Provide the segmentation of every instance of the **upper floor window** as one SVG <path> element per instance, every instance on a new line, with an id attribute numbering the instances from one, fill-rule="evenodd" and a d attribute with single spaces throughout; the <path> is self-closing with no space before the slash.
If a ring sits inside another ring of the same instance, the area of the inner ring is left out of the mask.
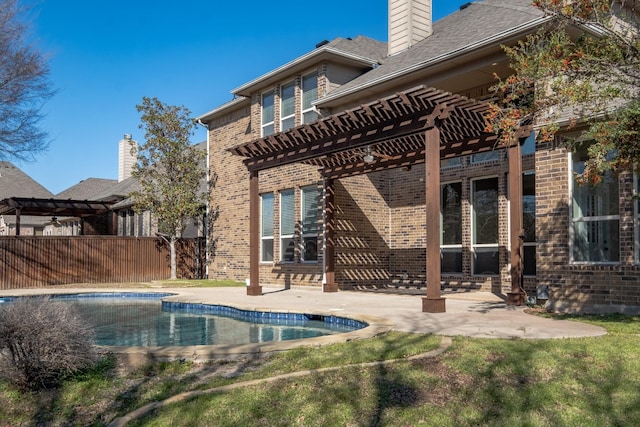
<path id="1" fill-rule="evenodd" d="M 275 99 L 273 90 L 262 94 L 261 120 L 261 124 L 262 136 L 266 136 L 270 135 L 274 133 L 274 103 Z"/>
<path id="2" fill-rule="evenodd" d="M 295 126 L 295 82 L 292 82 L 281 86 L 280 107 L 280 131 L 284 131 Z"/>
<path id="3" fill-rule="evenodd" d="M 572 261 L 577 262 L 610 263 L 619 262 L 619 191 L 617 178 L 612 172 L 607 172 L 600 183 L 594 185 L 577 183 L 576 176 L 584 173 L 585 163 L 588 157 L 586 145 L 572 154 L 572 175 L 571 179 L 572 187 L 572 226 L 570 231 L 572 235 Z"/>
<path id="4" fill-rule="evenodd" d="M 317 112 L 312 104 L 312 103 L 316 101 L 318 97 L 318 75 L 315 73 L 302 77 L 302 123 L 309 123 L 317 120 L 318 116 Z"/>

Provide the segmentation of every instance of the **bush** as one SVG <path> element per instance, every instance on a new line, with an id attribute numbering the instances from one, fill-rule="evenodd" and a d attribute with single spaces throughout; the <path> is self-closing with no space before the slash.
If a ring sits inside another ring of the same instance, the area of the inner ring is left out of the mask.
<path id="1" fill-rule="evenodd" d="M 65 377 L 91 365 L 97 360 L 93 344 L 93 331 L 83 320 L 76 309 L 72 304 L 54 300 L 48 297 L 25 297 L 3 305 L 0 309 L 0 375 L 12 383 L 23 389 L 37 389 L 55 386 Z"/>

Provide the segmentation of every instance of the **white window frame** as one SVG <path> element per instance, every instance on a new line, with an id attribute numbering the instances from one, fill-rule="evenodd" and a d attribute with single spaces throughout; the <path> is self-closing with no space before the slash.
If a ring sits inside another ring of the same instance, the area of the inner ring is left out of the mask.
<path id="1" fill-rule="evenodd" d="M 536 239 L 532 242 L 523 241 L 523 257 L 524 255 L 524 247 L 534 247 L 534 257 L 536 257 L 537 247 Z M 524 182 L 524 175 L 533 175 L 534 179 L 534 201 L 536 197 L 535 192 L 535 181 L 536 175 L 535 170 L 528 170 L 522 172 L 523 178 L 523 184 Z M 524 187 L 522 193 L 523 200 L 521 201 L 522 205 L 522 209 L 523 221 L 524 221 Z M 535 210 L 535 201 L 534 204 L 534 228 L 537 221 L 537 218 Z M 536 274 L 532 275 L 524 275 L 527 277 L 535 277 Z M 523 268 L 524 266 L 524 258 L 523 260 Z M 537 271 L 537 264 L 536 266 L 536 273 Z M 524 222 L 523 226 L 524 229 Z"/>
<path id="2" fill-rule="evenodd" d="M 284 84 L 280 86 L 280 126 L 279 131 L 284 131 L 295 127 L 296 107 L 295 109 L 296 99 L 296 84 L 295 80 Z M 283 115 L 285 98 L 284 97 L 284 90 L 287 88 L 291 88 L 293 91 L 291 99 L 293 103 L 293 111 L 289 114 L 285 116 Z M 291 121 L 291 126 L 285 127 L 285 123 L 286 119 Z"/>
<path id="3" fill-rule="evenodd" d="M 317 120 L 319 115 L 316 108 L 313 104 L 318 98 L 318 72 L 314 72 L 302 76 L 300 80 L 300 92 L 301 100 L 300 104 L 301 108 L 301 112 L 300 123 L 310 123 Z M 311 78 L 315 78 L 316 88 L 316 95 L 315 99 L 311 100 L 310 107 L 304 109 L 305 101 L 305 94 L 304 85 L 305 79 Z M 305 120 L 305 114 L 311 112 L 315 113 L 315 116 L 313 120 Z"/>
<path id="4" fill-rule="evenodd" d="M 477 251 L 477 249 L 493 249 L 499 254 L 499 234 L 500 226 L 499 217 L 500 177 L 497 175 L 489 175 L 470 179 L 469 183 L 470 187 L 470 193 L 471 207 L 470 211 L 471 239 L 471 276 L 477 276 L 492 277 L 499 276 L 500 267 L 500 263 L 498 258 L 498 273 L 475 273 L 475 255 L 481 251 Z M 476 238 L 475 209 L 475 198 L 474 183 L 477 181 L 489 180 L 487 179 L 498 179 L 496 191 L 498 199 L 496 214 L 498 218 L 498 236 L 496 236 L 496 243 L 485 243 L 481 244 L 475 243 Z"/>
<path id="5" fill-rule="evenodd" d="M 275 133 L 275 90 L 271 89 L 271 90 L 261 93 L 261 135 L 262 137 L 270 135 Z M 272 117 L 268 118 L 271 120 L 265 122 L 265 97 L 270 96 L 274 99 L 271 107 L 272 111 Z M 265 129 L 271 127 L 272 131 L 270 132 L 266 132 Z"/>
<path id="6" fill-rule="evenodd" d="M 285 263 L 294 263 L 296 258 L 295 253 L 295 190 L 293 189 L 280 190 L 280 215 L 279 226 L 280 234 L 279 238 L 280 252 L 280 262 Z M 284 234 L 283 231 L 284 225 L 286 221 L 284 217 L 285 210 L 283 200 L 286 195 L 292 196 L 292 206 L 293 212 L 290 212 L 290 217 L 293 222 L 291 229 L 291 233 Z M 292 259 L 288 260 L 285 259 L 285 256 L 288 246 L 293 250 Z M 293 242 L 293 247 L 287 243 L 285 245 L 285 241 Z"/>
<path id="7" fill-rule="evenodd" d="M 308 233 L 304 228 L 304 215 L 305 217 L 304 207 L 306 204 L 306 196 L 312 189 L 315 193 L 317 203 L 322 195 L 322 191 L 315 184 L 306 186 L 300 188 L 301 197 L 300 198 L 300 225 L 301 223 L 300 232 L 300 261 L 306 263 L 317 263 L 318 259 L 319 233 L 320 227 L 318 223 L 320 220 L 320 215 L 318 211 L 320 206 L 316 203 L 316 226 L 314 231 Z M 316 257 L 313 259 L 305 259 L 305 244 L 307 238 L 315 238 L 316 242 Z"/>
<path id="8" fill-rule="evenodd" d="M 462 229 L 463 225 L 462 214 L 462 190 L 463 184 L 462 180 L 454 180 L 452 181 L 442 182 L 440 187 L 440 194 L 441 198 L 440 203 L 441 208 L 440 211 L 440 248 L 441 254 L 447 250 L 459 250 L 462 257 L 463 249 L 463 245 L 462 238 L 460 244 L 444 244 L 444 215 L 442 209 L 443 206 L 442 193 L 443 190 L 446 185 L 455 184 L 460 184 L 460 196 L 461 200 L 460 209 L 460 219 L 461 235 L 463 231 Z M 463 267 L 461 264 L 461 271 L 457 272 L 446 272 L 442 271 L 442 274 L 451 275 L 463 275 Z"/>
<path id="9" fill-rule="evenodd" d="M 264 201 L 265 197 L 270 196 L 272 200 L 271 202 L 272 206 L 272 215 L 273 215 L 274 205 L 274 199 L 275 201 L 274 193 L 266 193 L 260 194 L 260 263 L 273 263 L 274 253 L 274 237 L 273 216 L 271 217 L 272 225 L 272 231 L 271 235 L 265 235 L 264 232 L 263 221 L 264 223 Z M 269 241 L 270 239 L 272 243 L 272 259 L 268 260 L 264 260 L 264 250 L 263 250 L 265 242 Z"/>
<path id="10" fill-rule="evenodd" d="M 618 221 L 618 245 L 620 245 L 620 208 L 618 205 L 618 214 L 614 215 L 586 216 L 574 217 L 574 193 L 575 179 L 573 166 L 574 164 L 573 158 L 576 153 L 570 151 L 567 156 L 568 160 L 569 198 L 569 216 L 570 220 L 569 229 L 569 247 L 570 263 L 577 265 L 619 265 L 621 261 L 620 247 L 617 248 L 618 256 L 618 261 L 577 261 L 575 258 L 575 249 L 574 245 L 575 235 L 575 224 L 582 222 L 586 223 L 590 222 L 594 223 L 606 221 Z M 618 200 L 620 193 L 620 184 L 618 179 Z"/>

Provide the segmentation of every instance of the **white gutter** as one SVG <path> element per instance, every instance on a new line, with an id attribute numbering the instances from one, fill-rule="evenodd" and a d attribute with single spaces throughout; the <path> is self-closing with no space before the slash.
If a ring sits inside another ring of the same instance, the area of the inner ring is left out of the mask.
<path id="1" fill-rule="evenodd" d="M 329 102 L 363 90 L 416 71 L 420 69 L 425 68 L 441 63 L 483 47 L 493 44 L 500 40 L 516 34 L 536 27 L 552 19 L 551 15 L 534 20 L 522 25 L 494 35 L 490 37 L 455 50 L 446 53 L 397 71 L 380 77 L 351 88 L 346 91 L 340 92 L 332 96 L 330 94 L 315 102 L 314 105 L 320 107 Z"/>

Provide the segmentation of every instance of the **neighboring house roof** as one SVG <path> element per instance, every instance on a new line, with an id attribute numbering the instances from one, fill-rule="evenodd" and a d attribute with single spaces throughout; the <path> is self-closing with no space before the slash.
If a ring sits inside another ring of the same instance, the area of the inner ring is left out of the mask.
<path id="1" fill-rule="evenodd" d="M 511 36 L 538 26 L 546 19 L 542 11 L 532 5 L 531 0 L 486 0 L 479 2 L 473 2 L 456 12 L 433 23 L 433 34 L 403 52 L 387 57 L 381 65 L 337 88 L 317 101 L 317 105 L 323 107 L 331 106 L 331 102 L 350 94 L 354 94 L 361 90 L 402 76 L 473 51 L 485 45 L 494 45 Z"/>
<path id="2" fill-rule="evenodd" d="M 0 200 L 12 197 L 28 197 L 45 198 L 52 197 L 52 193 L 45 188 L 21 170 L 8 161 L 0 161 Z"/>
<path id="3" fill-rule="evenodd" d="M 137 179 L 133 177 L 129 177 L 122 181 L 118 182 L 117 181 L 110 187 L 103 190 L 99 192 L 94 193 L 91 197 L 92 200 L 107 201 L 111 201 L 123 199 L 128 197 L 130 193 L 139 190 L 139 184 Z"/>
<path id="4" fill-rule="evenodd" d="M 118 181 L 113 179 L 93 178 L 87 178 L 89 179 L 83 180 L 71 187 L 55 195 L 56 200 L 57 199 L 92 200 L 96 195 L 113 187 Z"/>
<path id="5" fill-rule="evenodd" d="M 0 161 L 0 200 L 16 197 L 48 198 L 52 197 L 52 193 L 21 170 L 11 163 L 6 161 Z M 22 226 L 43 226 L 50 219 L 36 216 L 25 215 L 20 217 Z M 15 226 L 15 215 L 4 215 L 5 223 L 10 226 Z"/>

